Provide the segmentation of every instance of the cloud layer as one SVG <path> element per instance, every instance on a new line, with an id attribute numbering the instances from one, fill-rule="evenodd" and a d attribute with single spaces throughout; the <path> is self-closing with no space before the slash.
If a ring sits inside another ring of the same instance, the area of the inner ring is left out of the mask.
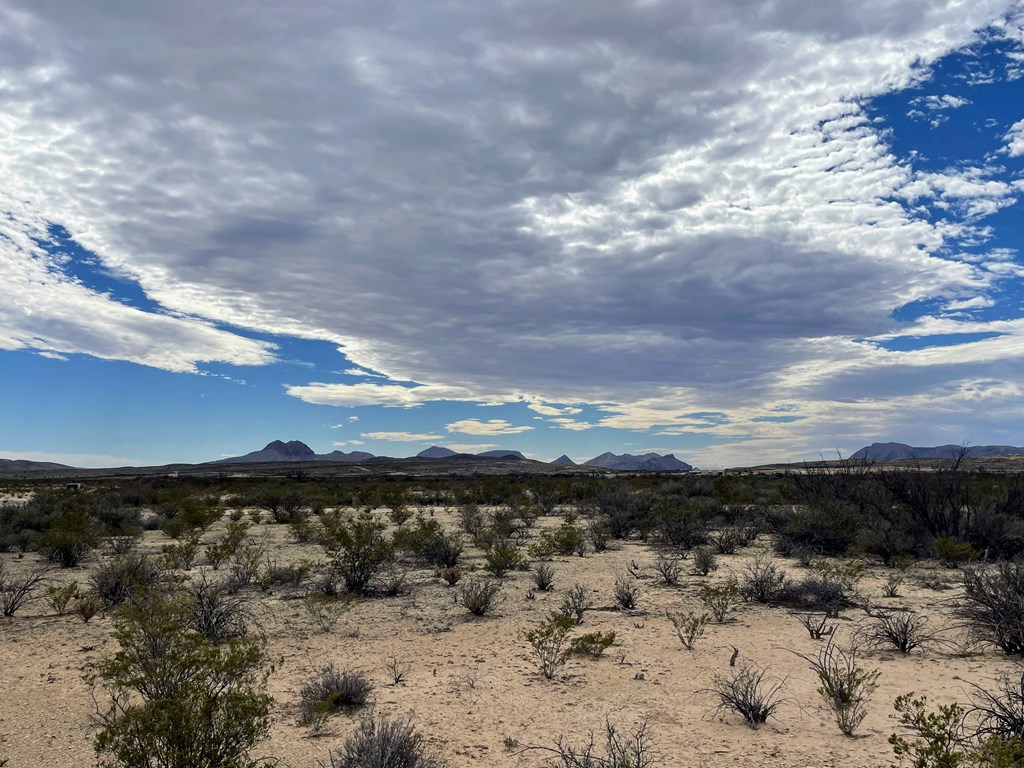
<path id="1" fill-rule="evenodd" d="M 991 382 L 985 403 L 1020 404 L 1019 394 L 997 385 L 1024 373 L 1024 327 L 1010 319 L 995 338 L 940 351 L 892 352 L 863 341 L 926 331 L 941 320 L 956 331 L 984 330 L 967 312 L 994 304 L 1000 282 L 1018 274 L 1012 252 L 972 261 L 953 257 L 957 241 L 985 237 L 983 220 L 1015 202 L 1021 188 L 981 167 L 924 173 L 897 156 L 863 107 L 863 100 L 927 78 L 927 63 L 977 38 L 975 30 L 995 22 L 1005 34 L 1017 34 L 1010 0 L 871 2 L 816 9 L 805 2 L 639 3 L 448 3 L 288 6 L 263 0 L 241 6 L 185 0 L 163 8 L 109 1 L 40 6 L 27 0 L 0 0 L 0 153 L 3 165 L 0 277 L 18 289 L 0 298 L 0 348 L 92 354 L 187 372 L 206 360 L 251 365 L 272 360 L 273 350 L 224 326 L 335 341 L 363 375 L 381 374 L 399 383 L 297 382 L 286 392 L 312 404 L 413 407 L 435 401 L 523 403 L 564 430 L 604 427 L 711 432 L 766 449 L 816 445 L 846 425 L 837 404 L 881 423 L 913 405 L 922 414 L 945 406 L 944 424 L 956 429 L 976 418 L 976 382 Z M 165 314 L 128 308 L 63 276 L 31 240 L 58 222 L 110 269 L 136 280 Z M 962 316 L 898 323 L 893 310 L 923 300 L 941 300 Z M 500 435 L 526 431 L 502 420 L 449 422 L 449 433 Z M 1020 122 L 992 138 L 1005 159 L 1022 155 Z M 944 93 L 919 104 L 929 115 L 967 103 Z M 791 402 L 800 402 L 797 421 L 756 421 Z M 602 407 L 600 421 L 573 419 L 584 403 Z M 729 415 L 711 424 L 691 416 L 711 410 Z"/>

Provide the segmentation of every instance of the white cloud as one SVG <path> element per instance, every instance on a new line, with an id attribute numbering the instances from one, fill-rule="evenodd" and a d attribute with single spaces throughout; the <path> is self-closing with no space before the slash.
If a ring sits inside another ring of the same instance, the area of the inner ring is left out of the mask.
<path id="1" fill-rule="evenodd" d="M 476 399 L 470 391 L 464 388 L 435 385 L 424 385 L 412 387 L 378 384 L 335 384 L 315 382 L 305 385 L 286 386 L 286 390 L 288 394 L 310 403 L 351 407 L 355 406 L 376 405 L 410 408 L 417 407 L 427 402 L 448 401 L 472 401 Z"/>
<path id="2" fill-rule="evenodd" d="M 566 406 L 558 407 L 547 404 L 536 402 L 530 402 L 526 407 L 537 413 L 547 416 L 558 416 L 564 414 L 576 414 L 580 413 L 582 409 L 571 406 Z"/>
<path id="3" fill-rule="evenodd" d="M 357 446 L 364 445 L 366 441 L 360 440 L 349 440 L 347 441 L 341 441 L 332 443 L 333 447 L 337 447 L 339 448 L 345 446 Z"/>
<path id="4" fill-rule="evenodd" d="M 479 444 L 457 443 L 443 443 L 443 446 L 458 453 L 466 453 L 475 454 L 498 448 L 499 444 Z"/>
<path id="5" fill-rule="evenodd" d="M 970 100 L 949 94 L 931 95 L 915 98 L 910 103 L 920 106 L 931 111 L 951 109 L 956 109 L 971 103 Z"/>
<path id="6" fill-rule="evenodd" d="M 375 373 L 358 368 L 350 368 L 343 371 L 343 374 L 353 376 L 381 378 L 387 378 L 381 374 Z"/>
<path id="7" fill-rule="evenodd" d="M 507 420 L 494 419 L 486 422 L 474 419 L 467 419 L 449 423 L 446 427 L 448 432 L 477 435 L 506 435 L 522 433 L 534 429 L 530 426 L 513 426 Z"/>
<path id="8" fill-rule="evenodd" d="M 1024 118 L 1014 124 L 1003 139 L 1007 142 L 1006 148 L 1006 152 L 1012 157 L 1024 155 Z"/>
<path id="9" fill-rule="evenodd" d="M 372 440 L 400 442 L 430 442 L 442 439 L 442 435 L 428 434 L 419 434 L 400 431 L 392 432 L 385 431 L 381 432 L 374 432 L 364 433 L 360 436 Z"/>
<path id="10" fill-rule="evenodd" d="M 560 428 L 575 431 L 583 431 L 593 428 L 598 425 L 585 422 L 581 422 L 570 418 L 561 417 L 548 419 L 548 421 L 559 426 Z"/>

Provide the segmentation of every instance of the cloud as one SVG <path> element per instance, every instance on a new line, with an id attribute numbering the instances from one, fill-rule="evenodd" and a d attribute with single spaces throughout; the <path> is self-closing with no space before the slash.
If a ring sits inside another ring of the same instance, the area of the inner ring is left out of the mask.
<path id="1" fill-rule="evenodd" d="M 985 242 L 991 218 L 1018 199 L 1022 189 L 989 167 L 920 168 L 896 155 L 886 130 L 864 106 L 873 97 L 927 81 L 931 63 L 978 40 L 976 30 L 1006 17 L 1011 1 L 842 3 L 824 13 L 808 12 L 806 3 L 660 3 L 530 4 L 410 4 L 398 13 L 386 2 L 358 9 L 257 0 L 245 9 L 190 0 L 126 12 L 111 0 L 56 5 L 10 0 L 0 5 L 0 69 L 4 90 L 2 207 L 12 218 L 0 220 L 0 348 L 86 354 L 188 372 L 207 361 L 259 366 L 275 359 L 272 346 L 241 335 L 247 330 L 331 341 L 353 362 L 346 375 L 389 377 L 391 383 L 294 382 L 286 394 L 313 404 L 412 408 L 434 402 L 521 404 L 543 416 L 566 419 L 583 404 L 600 408 L 598 427 L 689 430 L 767 447 L 808 427 L 753 422 L 776 405 L 797 400 L 819 416 L 854 390 L 934 414 L 925 395 L 968 381 L 1016 375 L 1015 331 L 990 344 L 916 354 L 886 352 L 855 341 L 908 332 L 895 309 L 929 301 L 966 316 L 946 319 L 963 331 L 974 309 L 1009 310 L 1001 286 L 1018 278 L 1012 258 L 958 258 L 962 241 Z M 33 243 L 52 223 L 61 224 L 109 270 L 134 280 L 160 310 L 144 312 L 87 289 Z M 529 428 L 469 419 L 448 426 L 466 434 L 512 434 Z M 921 101 L 923 113 L 963 108 L 962 97 L 944 93 Z M 1024 153 L 1019 122 L 1001 142 L 1012 158 Z M 727 423 L 711 423 L 688 415 L 713 410 L 729 414 Z"/>
<path id="2" fill-rule="evenodd" d="M 1014 124 L 1004 137 L 1004 139 L 1007 143 L 1005 150 L 1012 157 L 1016 157 L 1024 155 L 1024 118 Z"/>
<path id="3" fill-rule="evenodd" d="M 52 359 L 65 360 L 68 354 L 81 353 L 104 359 L 125 360 L 172 371 L 197 372 L 200 362 L 221 362 L 239 365 L 264 365 L 274 360 L 273 345 L 219 329 L 213 323 L 192 317 L 145 311 L 113 300 L 109 296 L 90 289 L 64 274 L 57 259 L 39 244 L 49 240 L 48 226 L 38 220 L 31 207 L 0 192 L 0 232 L 0 280 L 5 285 L 4 298 L 0 298 L 0 350 L 32 350 Z"/>
<path id="4" fill-rule="evenodd" d="M 476 399 L 469 390 L 457 386 L 427 385 L 408 387 L 396 385 L 370 384 L 336 384 L 315 382 L 305 385 L 286 386 L 286 393 L 309 403 L 349 407 L 371 405 L 411 408 L 417 407 L 427 402 L 450 401 L 472 401 Z"/>
<path id="5" fill-rule="evenodd" d="M 950 94 L 944 94 L 942 95 L 931 95 L 919 97 L 911 100 L 910 103 L 932 111 L 951 109 L 956 109 L 971 103 L 970 100 Z"/>
<path id="6" fill-rule="evenodd" d="M 398 442 L 430 442 L 442 439 L 442 435 L 428 434 L 418 434 L 400 431 L 392 432 L 383 431 L 385 432 L 372 432 L 364 433 L 360 436 L 372 440 L 376 440 Z"/>
<path id="7" fill-rule="evenodd" d="M 557 416 L 563 414 L 577 414 L 581 412 L 581 408 L 569 406 L 559 407 L 536 402 L 530 402 L 526 407 L 537 413 L 547 416 Z"/>
<path id="8" fill-rule="evenodd" d="M 333 447 L 341 447 L 351 445 L 355 446 L 364 445 L 366 441 L 358 440 L 350 440 L 337 442 L 332 443 Z"/>
<path id="9" fill-rule="evenodd" d="M 457 443 L 444 443 L 443 446 L 458 453 L 466 453 L 475 454 L 498 448 L 499 444 L 479 444 Z"/>
<path id="10" fill-rule="evenodd" d="M 446 427 L 448 432 L 477 435 L 504 435 L 517 434 L 532 430 L 532 426 L 513 426 L 507 420 L 494 419 L 486 422 L 474 419 L 468 419 L 449 423 Z"/>
<path id="11" fill-rule="evenodd" d="M 548 419 L 549 422 L 558 425 L 560 429 L 565 429 L 575 431 L 583 431 L 593 428 L 598 425 L 585 422 L 581 422 L 570 418 L 561 417 Z"/>
<path id="12" fill-rule="evenodd" d="M 358 368 L 350 368 L 343 371 L 343 374 L 352 376 L 356 376 L 380 378 L 386 378 L 385 376 Z"/>

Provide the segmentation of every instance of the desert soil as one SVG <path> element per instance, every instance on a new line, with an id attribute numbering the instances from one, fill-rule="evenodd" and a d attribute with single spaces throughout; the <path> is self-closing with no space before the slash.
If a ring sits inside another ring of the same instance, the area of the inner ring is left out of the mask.
<path id="1" fill-rule="evenodd" d="M 531 574 L 517 571 L 505 578 L 499 605 L 492 615 L 474 618 L 453 601 L 454 591 L 428 570 L 412 570 L 408 594 L 358 601 L 331 633 L 321 632 L 298 599 L 303 591 L 277 588 L 269 595 L 253 590 L 248 601 L 276 665 L 268 685 L 276 701 L 270 738 L 257 747 L 256 754 L 279 758 L 285 766 L 313 768 L 354 729 L 359 715 L 338 715 L 317 735 L 298 723 L 298 691 L 305 680 L 325 663 L 365 672 L 375 684 L 370 710 L 408 716 L 452 767 L 475 766 L 530 768 L 546 764 L 551 756 L 529 745 L 552 746 L 559 737 L 580 744 L 592 730 L 600 738 L 606 720 L 627 732 L 645 717 L 664 766 L 779 768 L 890 765 L 893 757 L 886 738 L 899 729 L 892 701 L 903 692 L 926 694 L 932 703 L 965 702 L 972 685 L 989 687 L 1014 664 L 992 649 L 966 656 L 957 641 L 951 605 L 959 594 L 957 572 L 922 563 L 912 568 L 898 598 L 882 597 L 882 584 L 891 571 L 869 566 L 858 592 L 878 605 L 907 607 L 922 612 L 950 643 L 917 650 L 906 656 L 887 650 L 861 651 L 862 665 L 882 672 L 867 715 L 855 738 L 843 737 L 817 693 L 816 678 L 799 654 L 813 655 L 819 647 L 787 609 L 742 603 L 728 623 L 711 625 L 692 651 L 684 650 L 664 612 L 702 610 L 698 597 L 700 586 L 736 576 L 769 544 L 764 537 L 754 546 L 720 558 L 720 569 L 707 578 L 687 574 L 678 587 L 661 586 L 652 568 L 658 549 L 643 543 L 628 543 L 613 551 L 554 559 L 555 589 L 531 595 Z M 115 653 L 111 616 L 98 616 L 86 624 L 74 615 L 56 616 L 43 599 L 0 623 L 0 753 L 15 768 L 94 765 L 92 691 L 86 679 L 95 663 Z M 594 603 L 578 632 L 615 631 L 617 643 L 599 659 L 572 658 L 553 682 L 543 678 L 524 634 L 558 607 L 566 590 L 576 582 L 587 586 Z M 728 675 L 733 646 L 739 650 L 739 664 L 756 663 L 783 685 L 777 716 L 755 731 L 734 714 L 717 711 L 715 697 L 705 692 L 719 675 Z M 295 543 L 286 526 L 261 524 L 250 529 L 267 540 L 273 557 L 283 563 L 324 559 L 320 546 Z M 614 608 L 613 581 L 632 563 L 644 568 L 638 610 L 626 613 Z M 837 622 L 837 639 L 846 646 L 866 615 L 851 608 Z M 410 667 L 406 680 L 394 686 L 384 666 L 390 656 Z M 89 566 L 53 573 L 53 581 L 87 583 Z M 157 553 L 169 539 L 157 531 L 145 533 L 141 548 Z M 32 566 L 36 555 L 0 554 L 14 570 Z M 426 509 L 454 531 L 452 513 Z M 480 564 L 480 552 L 467 546 L 469 569 Z M 777 558 L 794 576 L 801 573 L 794 560 Z M 219 537 L 223 522 L 206 532 L 204 543 Z"/>

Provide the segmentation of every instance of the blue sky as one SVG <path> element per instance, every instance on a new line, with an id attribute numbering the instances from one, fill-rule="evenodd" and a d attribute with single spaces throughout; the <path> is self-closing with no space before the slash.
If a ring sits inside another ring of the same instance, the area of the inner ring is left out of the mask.
<path id="1" fill-rule="evenodd" d="M 1006 0 L 867 2 L 819 11 L 805 2 L 643 3 L 450 3 L 284 6 L 265 0 L 240 9 L 205 5 L 0 1 L 0 279 L 0 457 L 52 460 L 87 466 L 204 461 L 254 450 L 274 439 L 301 439 L 319 452 L 358 450 L 403 457 L 436 443 L 470 451 L 512 447 L 538 459 L 655 450 L 707 467 L 797 460 L 880 441 L 1024 445 L 1024 5 Z"/>

